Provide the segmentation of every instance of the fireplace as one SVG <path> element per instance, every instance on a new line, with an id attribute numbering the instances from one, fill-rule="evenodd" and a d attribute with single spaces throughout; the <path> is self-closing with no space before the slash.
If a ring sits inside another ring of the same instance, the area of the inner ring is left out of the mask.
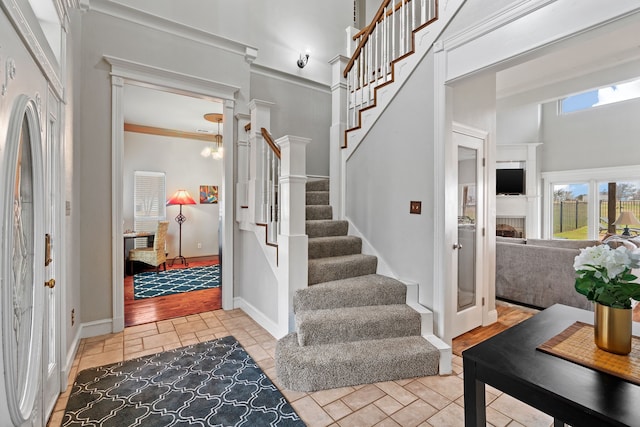
<path id="1" fill-rule="evenodd" d="M 525 232 L 525 217 L 496 217 L 496 235 L 503 237 L 513 237 L 522 238 L 526 237 Z"/>

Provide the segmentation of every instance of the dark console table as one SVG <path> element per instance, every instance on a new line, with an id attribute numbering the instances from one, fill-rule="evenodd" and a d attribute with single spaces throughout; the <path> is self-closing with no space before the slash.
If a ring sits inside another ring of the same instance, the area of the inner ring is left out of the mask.
<path id="1" fill-rule="evenodd" d="M 640 426 L 640 387 L 617 377 L 582 366 L 535 349 L 541 344 L 558 334 L 577 321 L 593 324 L 593 312 L 557 304 L 519 324 L 463 352 L 465 427 L 486 426 L 485 384 L 490 385 L 517 399 L 554 417 L 554 426 L 561 426 L 565 423 L 575 427 L 584 426 Z M 640 324 L 634 322 L 633 335 L 640 335 Z"/>

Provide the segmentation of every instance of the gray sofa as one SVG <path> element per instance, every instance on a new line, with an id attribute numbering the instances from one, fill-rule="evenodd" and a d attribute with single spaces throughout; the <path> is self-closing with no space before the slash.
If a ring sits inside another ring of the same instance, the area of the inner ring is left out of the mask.
<path id="1" fill-rule="evenodd" d="M 592 303 L 584 296 L 577 293 L 574 287 L 576 274 L 573 265 L 575 256 L 579 254 L 579 249 L 602 243 L 596 240 L 555 240 L 525 239 L 496 237 L 496 297 L 505 300 L 538 308 L 546 308 L 556 303 L 592 310 Z"/>

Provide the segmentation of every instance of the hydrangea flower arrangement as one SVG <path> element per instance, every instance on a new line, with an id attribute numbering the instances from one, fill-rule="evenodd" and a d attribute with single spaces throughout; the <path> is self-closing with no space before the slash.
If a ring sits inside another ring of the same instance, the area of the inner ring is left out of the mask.
<path id="1" fill-rule="evenodd" d="M 579 293 L 584 295 L 591 301 L 615 308 L 631 308 L 631 300 L 640 301 L 640 284 L 633 282 L 638 278 L 631 273 L 631 269 L 640 267 L 640 249 L 632 250 L 623 246 L 613 249 L 605 244 L 580 249 L 580 254 L 575 257 L 574 265 L 577 275 L 575 282 L 575 288 Z"/>

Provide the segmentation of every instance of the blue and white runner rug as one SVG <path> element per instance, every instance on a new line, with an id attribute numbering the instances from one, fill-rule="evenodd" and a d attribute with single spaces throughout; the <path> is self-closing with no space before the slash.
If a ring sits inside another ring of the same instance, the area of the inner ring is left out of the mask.
<path id="1" fill-rule="evenodd" d="M 271 426 L 294 427 L 306 426 L 281 393 L 233 336 L 219 339 L 100 367 L 83 370 L 78 375 L 71 391 L 62 423 L 62 427 L 81 426 L 117 427 L 134 426 Z"/>
<path id="2" fill-rule="evenodd" d="M 139 273 L 134 276 L 134 299 L 141 299 L 174 294 L 198 290 L 220 287 L 220 266 L 218 265 L 167 270 L 157 273 L 154 271 Z"/>

